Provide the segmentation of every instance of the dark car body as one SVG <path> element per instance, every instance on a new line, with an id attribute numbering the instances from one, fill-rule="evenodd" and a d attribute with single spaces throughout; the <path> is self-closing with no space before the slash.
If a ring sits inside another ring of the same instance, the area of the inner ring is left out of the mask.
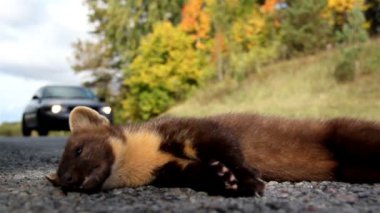
<path id="1" fill-rule="evenodd" d="M 113 121 L 111 108 L 97 97 L 90 89 L 84 87 L 74 86 L 46 86 L 41 88 L 33 95 L 32 99 L 28 104 L 25 109 L 22 116 L 22 132 L 24 136 L 30 136 L 32 130 L 37 130 L 41 136 L 47 135 L 50 130 L 69 130 L 69 123 L 68 121 L 70 112 L 77 106 L 87 106 L 97 111 L 106 117 L 112 122 Z"/>

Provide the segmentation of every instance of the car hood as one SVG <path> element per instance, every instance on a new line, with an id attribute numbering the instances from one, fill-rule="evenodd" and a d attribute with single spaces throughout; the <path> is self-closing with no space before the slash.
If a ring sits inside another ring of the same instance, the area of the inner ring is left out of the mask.
<path id="1" fill-rule="evenodd" d="M 83 99 L 45 99 L 41 101 L 43 105 L 49 105 L 58 104 L 68 106 L 90 106 L 88 107 L 94 106 L 92 107 L 99 106 L 97 107 L 106 105 L 107 104 L 97 101 L 99 100 Z"/>

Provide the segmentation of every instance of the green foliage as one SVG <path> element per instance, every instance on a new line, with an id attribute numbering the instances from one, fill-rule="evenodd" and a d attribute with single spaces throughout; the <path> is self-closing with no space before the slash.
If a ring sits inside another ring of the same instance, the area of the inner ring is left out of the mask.
<path id="1" fill-rule="evenodd" d="M 280 34 L 275 26 L 276 20 L 271 17 L 264 14 L 257 10 L 254 10 L 234 22 L 231 32 L 231 45 L 230 68 L 232 77 L 238 80 L 242 80 L 246 78 L 249 73 L 260 72 L 261 66 L 279 57 L 280 39 Z"/>
<path id="2" fill-rule="evenodd" d="M 352 81 L 355 79 L 356 63 L 356 59 L 359 53 L 358 49 L 352 48 L 350 49 L 344 50 L 341 55 L 341 59 L 340 60 L 336 66 L 334 72 L 334 78 L 339 82 L 345 82 Z"/>
<path id="3" fill-rule="evenodd" d="M 227 43 L 232 39 L 231 32 L 234 24 L 237 20 L 242 20 L 242 16 L 247 17 L 247 14 L 251 14 L 255 6 L 257 10 L 257 6 L 256 1 L 248 0 L 210 0 L 208 5 L 211 16 L 214 35 L 214 43 L 212 52 L 213 58 L 214 68 L 214 72 L 220 82 L 222 80 L 226 77 L 233 77 L 230 65 L 231 54 L 230 49 L 234 44 Z"/>
<path id="4" fill-rule="evenodd" d="M 141 0 L 86 0 L 85 2 L 89 9 L 89 21 L 93 24 L 94 28 L 93 35 L 96 39 L 86 40 L 80 40 L 74 43 L 74 59 L 72 62 L 73 69 L 77 72 L 85 72 L 91 75 L 91 80 L 84 82 L 85 86 L 94 88 L 99 96 L 105 97 L 115 110 L 115 122 L 121 122 L 121 101 L 124 97 L 125 88 L 121 86 L 124 79 L 123 70 L 129 65 L 136 55 L 141 39 L 152 31 L 152 27 L 157 21 L 166 20 L 175 23 L 179 23 L 181 16 L 181 10 L 185 0 L 161 0 L 157 1 Z"/>
<path id="5" fill-rule="evenodd" d="M 259 71 L 261 66 L 278 57 L 279 40 L 280 34 L 277 27 L 275 25 L 277 21 L 273 18 L 271 14 L 267 14 L 263 13 L 257 1 L 242 1 L 234 0 L 228 1 L 216 0 L 210 7 L 214 32 L 214 47 L 212 52 L 215 65 L 215 73 L 219 81 L 231 78 L 241 80 L 245 78 L 248 73 Z"/>
<path id="6" fill-rule="evenodd" d="M 280 44 L 278 40 L 274 40 L 266 46 L 258 46 L 249 50 L 248 52 L 243 52 L 232 54 L 230 59 L 231 63 L 230 68 L 231 66 L 232 77 L 240 81 L 246 79 L 250 74 L 255 73 L 261 73 L 262 66 L 272 61 L 279 56 L 278 52 Z"/>
<path id="7" fill-rule="evenodd" d="M 366 21 L 363 12 L 357 7 L 355 7 L 352 11 L 348 13 L 347 23 L 344 24 L 342 30 L 337 32 L 336 38 L 339 43 L 354 44 L 360 42 L 364 42 L 368 40 L 368 34 L 364 27 Z"/>
<path id="8" fill-rule="evenodd" d="M 332 40 L 332 27 L 326 20 L 322 18 L 322 14 L 327 5 L 326 0 L 293 0 L 288 8 L 284 10 L 282 27 L 283 37 L 283 44 L 286 49 L 286 56 L 289 57 L 296 56 L 302 54 L 308 54 L 316 52 L 318 50 L 325 48 Z"/>
<path id="9" fill-rule="evenodd" d="M 326 0 L 298 0 L 286 1 L 288 5 L 278 10 L 275 5 L 280 1 L 234 0 L 161 0 L 157 1 L 141 0 L 85 0 L 90 11 L 89 18 L 94 27 L 95 39 L 78 41 L 74 45 L 75 52 L 73 66 L 76 72 L 89 72 L 93 78 L 84 84 L 97 90 L 98 95 L 107 97 L 113 108 L 116 122 L 122 122 L 126 118 L 137 120 L 145 120 L 158 115 L 188 96 L 189 92 L 211 76 L 222 82 L 228 80 L 241 82 L 254 72 L 259 73 L 264 72 L 264 66 L 282 57 L 287 58 L 313 53 L 330 46 L 334 46 L 337 42 L 342 45 L 353 47 L 343 51 L 341 57 L 336 65 L 334 75 L 339 82 L 354 79 L 359 69 L 373 72 L 377 63 L 357 64 L 357 57 L 361 54 L 355 45 L 368 39 L 364 28 L 365 22 L 362 11 L 352 9 L 357 0 L 348 0 L 343 3 L 351 7 L 342 6 L 342 1 Z M 367 0 L 371 3 L 367 15 L 373 21 L 377 10 L 378 0 Z M 329 10 L 342 15 L 344 21 L 336 28 L 337 23 Z M 371 21 L 371 27 L 376 23 Z"/>
<path id="10" fill-rule="evenodd" d="M 193 39 L 178 28 L 173 26 L 170 22 L 163 22 L 156 25 L 152 33 L 142 40 L 141 44 L 138 50 L 138 56 L 134 59 L 129 68 L 125 71 L 126 77 L 125 84 L 128 88 L 128 93 L 123 104 L 127 118 L 138 120 L 145 120 L 158 115 L 166 110 L 177 101 L 185 98 L 190 91 L 201 83 L 205 73 L 201 70 L 201 61 L 193 47 Z"/>
<path id="11" fill-rule="evenodd" d="M 346 24 L 344 24 L 342 31 L 337 33 L 337 40 L 341 43 L 351 45 L 351 47 L 341 49 L 341 58 L 337 64 L 335 68 L 334 74 L 334 78 L 339 82 L 343 82 L 352 81 L 355 79 L 356 73 L 360 68 L 357 58 L 362 50 L 358 43 L 364 42 L 368 40 L 368 34 L 363 28 L 365 21 L 364 15 L 361 10 L 356 6 L 348 15 L 348 20 Z"/>
<path id="12" fill-rule="evenodd" d="M 86 4 L 89 8 L 89 21 L 93 24 L 94 28 L 93 34 L 97 40 L 85 41 L 79 41 L 74 44 L 75 56 L 73 63 L 73 68 L 77 71 L 92 71 L 94 79 L 98 79 L 104 78 L 105 73 L 110 71 L 110 69 L 115 69 L 115 72 L 120 72 L 124 65 L 130 63 L 135 56 L 140 40 L 152 30 L 152 26 L 158 21 L 163 20 L 167 20 L 177 24 L 180 20 L 181 14 L 181 10 L 184 0 L 170 0 L 151 1 L 145 0 L 130 0 L 126 1 L 120 0 L 86 0 Z M 103 79 L 98 82 L 105 82 Z"/>
<path id="13" fill-rule="evenodd" d="M 127 62 L 133 59 L 140 42 L 141 38 L 150 33 L 154 24 L 159 21 L 169 21 L 173 23 L 177 23 L 180 21 L 181 11 L 184 1 L 182 0 L 162 0 L 158 1 L 140 0 L 130 0 L 126 1 L 116 0 L 111 0 L 107 1 L 101 0 L 87 0 L 87 4 L 90 9 L 90 22 L 95 23 L 96 28 L 94 32 L 96 34 L 109 44 L 118 57 Z"/>

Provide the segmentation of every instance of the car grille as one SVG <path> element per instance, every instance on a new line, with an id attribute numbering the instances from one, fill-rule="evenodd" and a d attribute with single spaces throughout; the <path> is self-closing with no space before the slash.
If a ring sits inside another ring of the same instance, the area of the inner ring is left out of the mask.
<path id="1" fill-rule="evenodd" d="M 69 106 L 68 109 L 69 113 L 70 112 L 76 107 L 78 106 Z M 94 110 L 98 111 L 98 107 L 89 106 L 85 106 L 88 107 Z"/>

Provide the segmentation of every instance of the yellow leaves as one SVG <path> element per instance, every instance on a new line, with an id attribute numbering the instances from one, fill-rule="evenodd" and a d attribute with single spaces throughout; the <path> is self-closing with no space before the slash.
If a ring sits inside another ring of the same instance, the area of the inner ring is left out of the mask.
<path id="1" fill-rule="evenodd" d="M 362 10 L 366 10 L 365 1 L 363 0 L 328 0 L 327 10 L 328 10 L 325 16 L 332 20 L 336 26 L 341 27 L 347 22 L 347 14 L 353 11 L 356 6 Z"/>
<path id="2" fill-rule="evenodd" d="M 152 33 L 145 37 L 138 48 L 139 54 L 132 62 L 129 68 L 128 77 L 124 83 L 130 88 L 127 99 L 123 104 L 125 110 L 132 110 L 128 116 L 134 119 L 147 119 L 163 112 L 176 101 L 184 98 L 191 89 L 202 81 L 204 72 L 203 74 L 199 57 L 193 47 L 193 41 L 190 36 L 177 27 L 175 27 L 169 22 L 163 22 L 155 25 Z"/>
<path id="3" fill-rule="evenodd" d="M 351 11 L 352 11 L 355 6 L 360 6 L 360 7 L 364 5 L 364 0 L 328 0 L 328 9 L 339 13 L 345 13 Z"/>
<path id="4" fill-rule="evenodd" d="M 245 49 L 250 49 L 257 44 L 257 41 L 261 35 L 262 37 L 266 27 L 266 20 L 263 15 L 259 12 L 257 11 L 253 11 L 249 16 L 243 19 L 241 19 L 237 21 L 233 24 L 231 33 L 233 41 L 241 45 Z"/>

